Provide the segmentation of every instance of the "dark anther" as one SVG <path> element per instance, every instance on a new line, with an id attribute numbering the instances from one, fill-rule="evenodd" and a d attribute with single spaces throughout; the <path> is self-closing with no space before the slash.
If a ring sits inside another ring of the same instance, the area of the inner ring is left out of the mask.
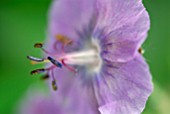
<path id="1" fill-rule="evenodd" d="M 56 81 L 54 79 L 52 82 L 52 86 L 53 90 L 57 91 L 55 90 L 59 89 L 57 87 Z"/>
<path id="2" fill-rule="evenodd" d="M 139 48 L 138 51 L 141 55 L 142 54 L 144 53 L 144 50 L 141 48 Z"/>
<path id="3" fill-rule="evenodd" d="M 34 47 L 37 48 L 42 48 L 43 46 L 43 44 L 41 43 L 38 43 L 34 44 Z"/>
<path id="4" fill-rule="evenodd" d="M 43 67 L 42 69 L 38 69 L 31 71 L 31 75 L 42 73 L 46 71 Z"/>
<path id="5" fill-rule="evenodd" d="M 48 60 L 56 66 L 62 68 L 62 64 L 56 60 L 50 57 L 48 57 Z"/>

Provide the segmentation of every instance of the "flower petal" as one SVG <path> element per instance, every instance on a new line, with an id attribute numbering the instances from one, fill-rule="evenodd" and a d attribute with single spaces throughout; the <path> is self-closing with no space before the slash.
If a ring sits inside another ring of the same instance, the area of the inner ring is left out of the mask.
<path id="1" fill-rule="evenodd" d="M 74 82 L 69 88 L 68 86 L 67 92 L 63 93 L 60 92 L 63 91 L 63 87 L 62 90 L 59 88 L 59 91 L 55 92 L 57 94 L 45 94 L 44 92 L 40 92 L 38 87 L 36 90 L 37 91 L 32 91 L 32 89 L 28 95 L 28 99 L 26 96 L 25 98 L 20 105 L 19 111 L 16 113 L 21 114 L 100 114 L 98 110 L 98 108 L 94 94 L 94 92 L 92 88 L 90 88 L 83 86 L 80 80 L 76 78 Z"/>
<path id="2" fill-rule="evenodd" d="M 102 56 L 106 59 L 113 62 L 125 62 L 132 59 L 141 45 L 145 39 L 147 35 L 147 33 L 150 27 L 150 20 L 148 14 L 143 5 L 141 0 L 101 0 L 98 4 L 99 13 L 99 17 L 97 27 L 98 28 L 104 29 L 104 34 L 100 37 L 102 44 Z"/>
<path id="3" fill-rule="evenodd" d="M 77 30 L 83 29 L 83 26 L 87 25 L 91 19 L 94 11 L 94 1 L 96 0 L 59 0 L 55 0 L 52 6 L 49 23 L 49 34 L 53 37 L 57 34 L 62 34 L 67 36 L 73 39 L 77 39 L 78 37 L 76 33 L 76 29 Z"/>
<path id="4" fill-rule="evenodd" d="M 24 99 L 20 105 L 22 107 L 20 107 L 18 112 L 15 114 L 64 114 L 61 111 L 59 106 L 48 96 L 46 96 L 44 92 L 41 92 L 38 90 L 34 91 L 30 91 L 32 92 L 28 94 L 29 96 Z"/>
<path id="5" fill-rule="evenodd" d="M 151 93 L 153 89 L 153 86 L 151 80 L 151 75 L 147 64 L 141 55 L 139 55 L 130 61 L 125 63 L 111 63 L 111 62 L 106 64 L 101 72 L 100 76 L 98 75 L 97 81 L 98 82 L 94 81 L 95 82 L 94 86 L 97 99 L 98 102 L 100 107 L 99 106 L 99 111 L 103 114 L 140 114 L 143 110 L 145 106 L 147 100 Z"/>
<path id="6" fill-rule="evenodd" d="M 97 101 L 96 100 L 93 88 L 90 85 L 88 86 L 83 85 L 82 79 L 80 79 L 80 76 L 75 76 L 75 78 L 73 82 L 72 80 L 70 86 L 67 86 L 67 88 L 61 88 L 60 90 L 60 84 L 59 87 L 59 91 L 53 94 L 53 97 L 55 101 L 59 104 L 61 110 L 65 112 L 69 112 L 69 114 L 99 114 Z M 60 92 L 63 91 L 65 92 Z"/>
<path id="7" fill-rule="evenodd" d="M 93 31 L 95 26 L 95 14 L 96 16 L 95 11 L 95 1 L 97 0 L 54 0 L 52 4 L 52 6 L 50 10 L 49 20 L 48 35 L 49 39 L 48 40 L 48 46 L 47 46 L 51 53 L 57 52 L 54 47 L 56 47 L 56 38 L 55 40 L 56 35 L 60 34 L 65 36 L 72 40 L 73 42 L 73 44 L 65 47 L 66 50 L 77 50 L 81 48 L 86 44 L 81 42 L 87 41 L 85 40 L 91 37 L 89 37 Z"/>

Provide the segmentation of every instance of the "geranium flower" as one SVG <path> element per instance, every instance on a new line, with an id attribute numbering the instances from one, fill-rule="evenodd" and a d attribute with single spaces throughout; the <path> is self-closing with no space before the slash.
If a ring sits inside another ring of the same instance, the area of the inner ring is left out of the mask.
<path id="1" fill-rule="evenodd" d="M 57 101 L 57 105 L 63 114 L 136 114 L 140 114 L 144 109 L 147 100 L 153 89 L 150 72 L 147 64 L 142 56 L 141 50 L 141 46 L 147 36 L 147 33 L 150 27 L 150 22 L 148 14 L 141 0 L 55 0 L 50 11 L 48 41 L 45 46 L 39 43 L 34 46 L 40 48 L 46 53 L 46 57 L 42 59 L 35 58 L 30 56 L 28 58 L 36 62 L 48 62 L 47 68 L 39 69 L 32 72 L 32 74 L 46 72 L 52 82 L 53 89 L 58 91 L 53 92 L 53 99 Z"/>

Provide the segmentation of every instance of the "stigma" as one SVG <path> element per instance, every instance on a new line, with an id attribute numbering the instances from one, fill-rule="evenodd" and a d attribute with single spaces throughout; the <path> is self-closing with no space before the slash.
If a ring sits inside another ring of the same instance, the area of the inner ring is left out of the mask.
<path id="1" fill-rule="evenodd" d="M 46 50 L 44 47 L 43 43 L 38 43 L 34 44 L 35 49 L 36 48 L 39 48 L 48 56 L 44 58 L 39 58 L 31 56 L 27 56 L 28 59 L 32 61 L 31 62 L 32 64 L 49 63 L 51 64 L 50 67 L 46 68 L 41 68 L 31 71 L 31 75 L 39 74 L 43 74 L 44 76 L 43 75 L 42 79 L 47 79 L 51 78 L 52 79 L 52 83 L 51 83 L 54 90 L 57 90 L 58 87 L 57 86 L 56 80 L 53 72 L 55 68 L 59 68 L 61 69 L 64 67 L 70 71 L 71 72 L 76 74 L 76 73 L 80 71 L 74 66 L 85 66 L 86 72 L 90 74 L 99 73 L 100 70 L 102 65 L 102 60 L 100 56 L 100 49 L 99 42 L 97 39 L 93 38 L 92 37 L 90 42 L 89 40 L 88 42 L 81 50 L 77 51 L 72 50 L 71 52 L 67 53 L 64 51 L 67 46 L 70 45 L 74 45 L 74 42 L 64 35 L 59 34 L 57 35 L 56 36 L 56 43 L 54 43 L 54 46 L 55 48 L 57 44 L 61 44 L 62 46 L 61 45 L 60 52 L 62 53 L 53 54 Z M 59 50 L 58 48 L 57 50 Z"/>

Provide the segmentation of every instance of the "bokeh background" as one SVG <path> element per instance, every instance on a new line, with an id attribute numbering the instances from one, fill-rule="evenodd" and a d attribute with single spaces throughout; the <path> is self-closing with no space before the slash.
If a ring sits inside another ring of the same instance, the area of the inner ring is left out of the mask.
<path id="1" fill-rule="evenodd" d="M 24 96 L 30 85 L 35 84 L 41 85 L 43 82 L 37 77 L 31 77 L 29 73 L 32 69 L 40 67 L 38 66 L 32 66 L 26 58 L 26 56 L 31 54 L 35 56 L 41 56 L 41 51 L 32 47 L 35 42 L 41 42 L 45 41 L 48 19 L 48 11 L 51 1 L 52 0 L 0 0 L 0 114 L 15 114 L 15 108 L 17 107 L 20 100 Z M 147 40 L 143 46 L 145 50 L 145 54 L 144 55 L 150 66 L 151 71 L 153 75 L 154 91 L 148 102 L 145 110 L 142 114 L 170 114 L 170 0 L 143 0 L 144 3 L 150 15 L 151 19 L 151 29 Z"/>

